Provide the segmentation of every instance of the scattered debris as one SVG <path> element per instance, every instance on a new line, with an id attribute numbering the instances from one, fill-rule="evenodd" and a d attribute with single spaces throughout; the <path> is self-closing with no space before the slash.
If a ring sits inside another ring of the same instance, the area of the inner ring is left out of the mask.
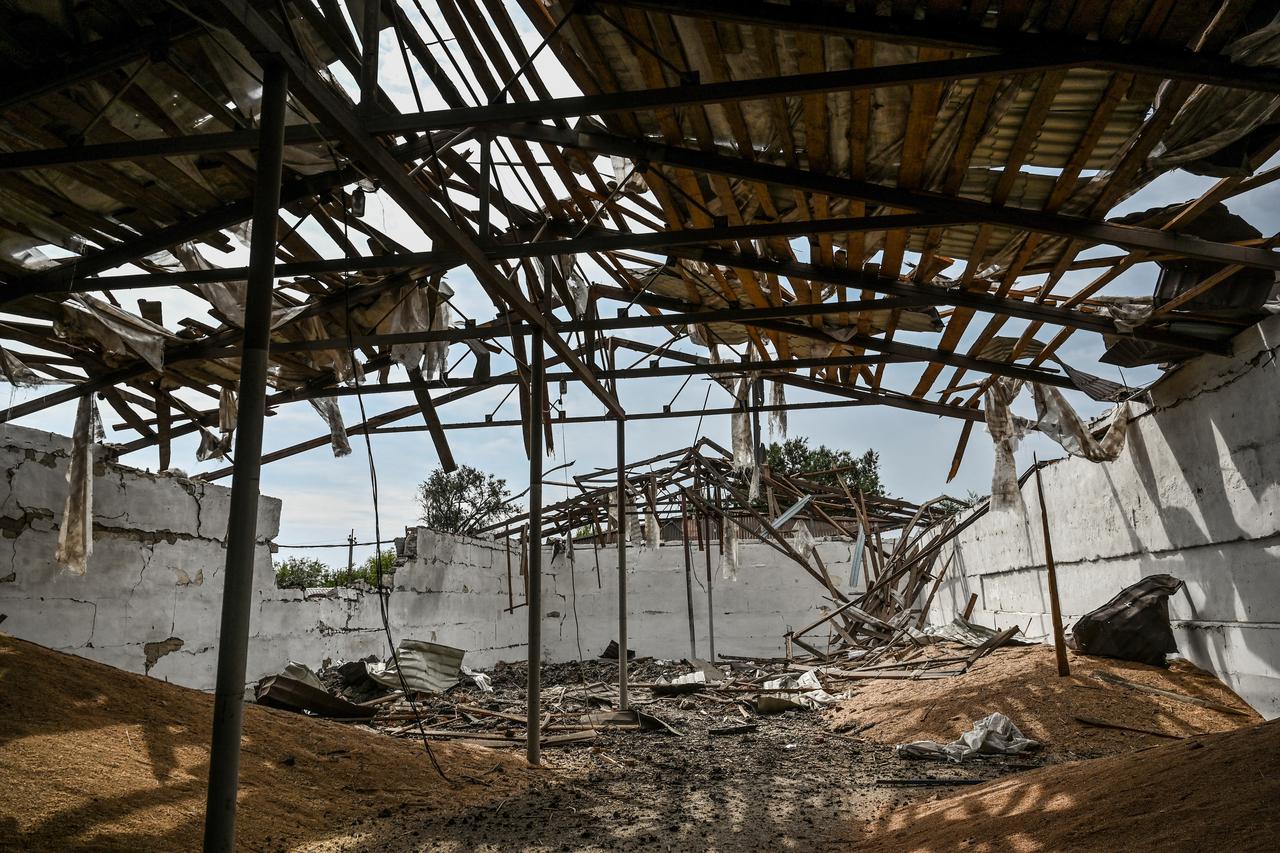
<path id="1" fill-rule="evenodd" d="M 287 710 L 352 721 L 367 720 L 373 716 L 377 709 L 354 704 L 325 690 L 312 672 L 310 681 L 282 673 L 261 679 L 255 687 L 255 698 L 258 704 Z"/>
<path id="2" fill-rule="evenodd" d="M 1014 755 L 1041 748 L 1038 742 L 1024 737 L 1019 729 L 1006 715 L 996 712 L 976 722 L 972 729 L 950 744 L 943 745 L 933 741 L 918 741 L 899 745 L 896 749 L 898 756 L 906 758 L 944 758 L 955 763 L 960 763 L 974 755 L 985 754 Z"/>
<path id="3" fill-rule="evenodd" d="M 1183 586 L 1183 582 L 1169 575 L 1151 575 L 1123 590 L 1105 605 L 1081 617 L 1074 626 L 1067 646 L 1082 653 L 1130 660 L 1156 666 L 1164 666 L 1168 655 L 1179 650 L 1169 621 L 1167 598 Z"/>
<path id="4" fill-rule="evenodd" d="M 418 640 L 404 639 L 398 644 L 395 658 L 385 663 L 368 663 L 367 668 L 369 677 L 380 684 L 393 689 L 407 688 L 418 692 L 441 693 L 457 684 L 464 651 L 450 646 Z M 399 672 L 396 666 L 397 659 L 399 663 Z"/>

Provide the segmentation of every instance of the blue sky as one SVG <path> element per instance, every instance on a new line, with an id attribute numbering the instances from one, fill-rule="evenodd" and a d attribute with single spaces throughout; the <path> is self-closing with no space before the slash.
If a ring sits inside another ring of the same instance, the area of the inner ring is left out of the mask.
<path id="1" fill-rule="evenodd" d="M 989 492 L 992 460 L 991 444 L 981 426 L 975 429 L 956 480 L 944 482 L 963 422 L 879 406 L 792 412 L 789 433 L 830 447 L 879 450 L 883 479 L 890 494 L 919 502 L 941 493 Z M 278 544 L 342 544 L 352 528 L 361 542 L 374 539 L 374 521 L 364 440 L 354 435 L 352 455 L 335 459 L 326 446 L 263 468 L 262 492 L 284 500 Z M 383 538 L 393 537 L 418 520 L 415 488 L 438 463 L 428 435 L 419 433 L 374 436 Z M 455 459 L 505 478 L 517 493 L 527 485 L 528 468 L 518 427 L 449 431 Z M 573 473 L 616 464 L 613 424 L 556 425 L 556 457 L 547 459 L 547 468 L 573 461 Z M 628 456 L 636 460 L 686 446 L 696 437 L 697 419 L 639 421 L 628 425 Z M 266 424 L 264 449 L 268 451 L 323 434 L 327 428 L 309 405 L 302 403 L 278 408 Z M 1166 175 L 1116 208 L 1112 215 L 1193 198 L 1212 185 L 1212 180 L 1179 172 Z M 497 419 L 519 417 L 514 396 L 499 406 L 507 387 L 486 391 L 441 408 L 445 422 L 478 421 L 496 410 Z M 429 248 L 430 243 L 381 192 L 371 197 L 365 218 L 413 250 Z M 683 378 L 624 382 L 620 397 L 629 411 L 653 411 L 677 397 Z M 1097 363 L 1103 344 L 1098 335 L 1076 333 L 1059 353 L 1070 365 L 1119 381 L 1118 369 Z M 467 269 L 457 269 L 448 277 L 459 313 L 482 320 L 493 315 L 492 305 Z M 1280 217 L 1273 194 L 1263 191 L 1231 200 L 1228 206 L 1266 233 L 1275 233 Z M 384 40 L 382 83 L 405 110 L 416 108 L 398 52 Z M 718 385 L 696 376 L 681 391 L 672 408 L 726 405 L 729 396 Z M 1141 263 L 1105 290 L 1109 294 L 1151 294 L 1157 267 Z M 75 406 L 65 404 L 17 422 L 61 433 L 70 432 Z M 198 301 L 178 291 L 163 296 L 167 326 L 187 315 L 207 320 Z M 562 403 L 570 416 L 602 413 L 600 404 L 577 383 L 570 383 Z M 193 474 L 222 464 L 196 464 L 194 436 L 175 441 L 173 465 Z M 1032 452 L 1046 459 L 1064 455 L 1058 446 L 1033 433 L 1018 452 L 1020 470 L 1030 463 Z M 886 370 L 885 386 L 910 392 L 923 365 L 893 365 Z M 537 67 L 555 95 L 577 94 L 565 75 L 544 55 Z M 411 395 L 369 395 L 364 403 L 370 415 L 412 403 Z M 717 415 L 703 419 L 701 433 L 729 445 L 729 418 Z M 280 556 L 305 553 L 336 566 L 346 562 L 343 549 L 282 549 Z M 303 226 L 301 232 L 320 250 L 341 254 L 318 228 Z M 246 252 L 242 249 L 222 255 L 205 250 L 211 261 L 224 267 L 244 263 Z M 157 463 L 153 449 L 123 458 L 124 463 L 153 470 Z M 1069 274 L 1056 292 L 1070 293 L 1092 278 L 1088 271 Z M 1123 378 L 1135 386 L 1155 378 L 1155 368 L 1125 371 Z M 340 401 L 347 424 L 361 420 L 356 399 L 348 396 Z M 1085 416 L 1103 409 L 1077 393 L 1067 395 Z M 964 350 L 984 327 L 988 315 L 976 317 L 959 349 Z M 108 406 L 99 404 L 111 438 L 130 438 L 109 428 L 120 419 Z M 527 203 L 507 171 L 496 170 L 506 192 Z M 11 404 L 42 395 L 45 390 L 10 389 Z M 122 305 L 133 306 L 138 295 L 156 299 L 156 291 L 118 293 Z M 898 339 L 923 344 L 936 344 L 938 334 L 898 335 Z M 789 403 L 817 400 L 820 396 L 788 388 Z M 1017 336 L 1026 324 L 1011 320 L 1000 334 Z M 494 372 L 510 370 L 510 361 L 503 356 L 494 359 Z M 557 500 L 565 490 L 548 486 L 545 500 Z M 459 344 L 450 349 L 451 361 L 460 358 L 467 349 Z M 1088 255 L 1117 254 L 1113 247 L 1096 247 Z M 426 108 L 441 106 L 426 86 Z M 631 334 L 632 338 L 661 342 L 662 336 Z M 940 389 L 952 372 L 947 368 L 934 386 Z M 532 49 L 538 40 L 525 28 L 526 39 Z M 705 354 L 685 341 L 677 348 Z M 1026 400 L 1019 403 L 1022 415 L 1032 413 Z M 187 398 L 206 408 L 208 399 Z M 469 375 L 469 365 L 464 362 L 458 374 Z M 554 385 L 549 388 L 553 401 L 560 396 Z M 1039 334 L 1045 341 L 1056 329 Z M 592 280 L 612 283 L 600 274 Z"/>

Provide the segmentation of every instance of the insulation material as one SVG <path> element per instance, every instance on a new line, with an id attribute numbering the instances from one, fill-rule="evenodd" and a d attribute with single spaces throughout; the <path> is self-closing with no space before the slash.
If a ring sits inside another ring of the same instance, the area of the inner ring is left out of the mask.
<path id="1" fill-rule="evenodd" d="M 725 580 L 737 582 L 739 564 L 738 545 L 738 528 L 737 524 L 726 518 L 723 523 L 722 544 L 722 551 L 720 563 L 720 574 Z"/>
<path id="2" fill-rule="evenodd" d="M 1029 426 L 1027 421 L 1013 414 L 1010 407 L 1022 385 L 1022 381 L 1003 377 L 993 380 L 984 395 L 984 413 L 988 431 L 993 441 L 995 457 L 992 481 L 991 510 L 995 512 L 1015 510 L 1025 514 L 1025 507 L 1017 477 L 1015 454 L 1019 441 L 1025 434 Z"/>
<path id="3" fill-rule="evenodd" d="M 3 375 L 3 379 L 15 387 L 33 387 L 45 384 L 50 381 L 37 374 L 26 365 L 22 360 L 12 353 L 0 346 L 0 371 Z"/>
<path id="4" fill-rule="evenodd" d="M 87 569 L 87 561 L 93 550 L 92 533 L 93 439 L 97 413 L 92 393 L 80 397 L 75 420 L 69 468 L 66 477 L 69 486 L 55 554 L 55 561 L 73 574 L 84 575 Z"/>
<path id="5" fill-rule="evenodd" d="M 611 155 L 610 159 L 616 185 L 621 193 L 645 193 L 646 185 L 643 177 L 636 168 L 634 163 L 627 158 Z"/>
<path id="6" fill-rule="evenodd" d="M 123 361 L 132 355 L 141 358 L 155 371 L 163 372 L 165 343 L 174 337 L 161 326 L 129 313 L 89 295 L 73 294 L 62 304 L 63 315 L 55 325 L 55 333 L 68 340 L 89 339 L 99 344 L 106 355 L 121 357 Z"/>
<path id="7" fill-rule="evenodd" d="M 1216 177 L 1247 176 L 1262 163 L 1251 163 L 1244 149 L 1226 156 L 1224 149 L 1245 139 L 1248 135 L 1273 118 L 1280 103 L 1272 93 L 1247 89 L 1200 85 L 1192 92 L 1150 156 L 1150 165 L 1162 171 L 1180 167 L 1196 174 Z M 1233 61 L 1247 66 L 1280 67 L 1280 23 L 1273 23 L 1230 44 L 1223 53 Z M 1170 87 L 1181 84 L 1170 81 L 1163 84 L 1157 98 L 1157 105 L 1167 97 Z"/>
<path id="8" fill-rule="evenodd" d="M 313 398 L 309 402 L 330 428 L 331 438 L 331 445 L 334 457 L 342 457 L 350 454 L 351 450 L 341 412 L 336 399 L 331 397 Z"/>
<path id="9" fill-rule="evenodd" d="M 1036 428 L 1050 437 L 1072 456 L 1080 456 L 1095 462 L 1113 461 L 1124 447 L 1130 415 L 1130 405 L 1126 401 L 1115 408 L 1110 426 L 1101 440 L 1095 439 L 1088 428 L 1081 420 L 1073 408 L 1056 388 L 1032 382 L 1032 390 L 1038 416 Z"/>
<path id="10" fill-rule="evenodd" d="M 787 413 L 784 407 L 786 406 L 785 386 L 781 382 L 773 381 L 771 385 L 770 407 L 775 407 L 768 414 L 768 428 L 771 437 L 777 437 L 785 439 L 787 434 Z"/>

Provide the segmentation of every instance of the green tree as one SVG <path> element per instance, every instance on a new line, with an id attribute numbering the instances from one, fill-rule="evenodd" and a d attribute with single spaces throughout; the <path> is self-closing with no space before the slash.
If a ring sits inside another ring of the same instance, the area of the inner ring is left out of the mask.
<path id="1" fill-rule="evenodd" d="M 393 548 L 379 552 L 377 556 L 371 554 L 357 569 L 356 579 L 361 579 L 371 585 L 376 586 L 378 582 L 378 576 L 379 562 L 381 566 L 381 571 L 384 578 L 393 576 L 395 569 L 396 552 Z"/>
<path id="2" fill-rule="evenodd" d="M 884 494 L 879 472 L 879 455 L 875 450 L 868 450 L 858 457 L 848 450 L 834 450 L 824 445 L 810 447 L 808 437 L 793 437 L 781 443 L 773 442 L 766 448 L 766 461 L 772 470 L 838 487 L 840 477 L 855 492 L 859 490 L 866 494 Z"/>
<path id="3" fill-rule="evenodd" d="M 432 471 L 427 480 L 419 485 L 417 499 L 421 509 L 421 521 L 433 529 L 446 532 L 465 533 L 512 516 L 517 510 L 505 480 L 467 465 L 461 465 L 451 473 L 438 468 Z"/>
<path id="4" fill-rule="evenodd" d="M 310 587 L 333 586 L 333 576 L 329 567 L 318 559 L 303 557 L 291 557 L 273 562 L 277 588 L 295 588 L 304 589 Z"/>

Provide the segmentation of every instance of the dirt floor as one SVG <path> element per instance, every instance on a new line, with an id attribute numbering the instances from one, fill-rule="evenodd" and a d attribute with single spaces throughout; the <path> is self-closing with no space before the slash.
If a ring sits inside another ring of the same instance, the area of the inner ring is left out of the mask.
<path id="1" fill-rule="evenodd" d="M 755 716 L 747 699 L 710 692 L 659 699 L 643 686 L 635 690 L 635 705 L 669 723 L 680 734 L 599 729 L 591 741 L 546 750 L 544 769 L 527 769 L 518 745 L 483 748 L 433 742 L 456 787 L 435 776 L 416 741 L 258 707 L 247 708 L 240 830 L 243 849 L 337 851 L 620 851 L 1137 849 L 1139 834 L 1124 827 L 1145 826 L 1170 849 L 1250 849 L 1249 826 L 1273 830 L 1280 725 L 1255 726 L 1257 715 L 1224 714 L 1094 679 L 1099 671 L 1238 707 L 1241 702 L 1211 677 L 1183 664 L 1167 671 L 1120 662 L 1074 657 L 1072 678 L 1057 679 L 1048 648 L 999 649 L 961 677 L 923 682 L 865 681 L 828 688 L 854 691 L 837 709 Z M 0 849 L 195 849 L 203 812 L 210 697 L 0 636 Z M 949 741 L 994 709 L 1008 713 L 1027 735 L 1047 740 L 1046 754 L 987 758 L 960 766 L 897 758 L 892 743 L 928 737 Z M 506 713 L 520 700 L 525 670 L 517 664 L 492 671 L 495 693 L 483 694 L 465 685 L 421 706 L 432 728 L 518 726 L 517 722 L 459 713 L 456 702 Z M 616 669 L 616 663 L 596 661 L 546 667 L 544 697 L 552 708 L 572 708 Z M 1182 741 L 1079 725 L 1076 715 L 1196 737 Z M 642 684 L 690 668 L 680 663 L 639 662 L 634 677 Z M 1105 760 L 1042 767 L 1068 756 L 1116 755 Z M 713 736 L 711 729 L 755 723 L 752 732 Z M 993 780 L 977 787 L 946 785 L 947 780 Z M 1227 736 L 1201 733 L 1246 726 Z"/>
<path id="2" fill-rule="evenodd" d="M 870 725 L 861 735 L 886 744 L 927 738 L 948 742 L 970 727 L 971 722 L 998 710 L 1012 719 L 1025 736 L 1041 741 L 1055 759 L 1099 757 L 1156 745 L 1169 740 L 1158 735 L 1111 729 L 1081 723 L 1079 717 L 1182 737 L 1222 731 L 1261 721 L 1261 717 L 1212 674 L 1179 659 L 1165 669 L 1127 661 L 1068 653 L 1071 676 L 1058 678 L 1054 653 L 1049 645 L 1008 646 L 976 662 L 963 677 L 925 681 L 885 680 L 864 683 L 830 715 L 835 732 Z M 1238 713 L 1226 713 L 1104 681 L 1099 675 L 1117 677 L 1235 709 Z"/>
<path id="3" fill-rule="evenodd" d="M 851 849 L 887 853 L 914 851 L 1119 851 L 1175 853 L 1275 851 L 1280 839 L 1280 720 L 1231 732 L 1188 739 L 1125 755 L 1049 767 L 983 786 L 947 798 L 894 811 L 875 827 L 873 839 Z"/>
<path id="4" fill-rule="evenodd" d="M 198 849 L 203 825 L 212 696 L 0 636 L 0 850 L 70 850 L 186 851 Z M 461 782 L 457 787 L 442 786 L 419 745 L 286 712 L 254 706 L 246 708 L 238 835 L 245 850 L 282 850 L 348 833 L 353 822 L 385 819 L 409 810 L 419 819 L 441 822 L 487 808 L 521 793 L 536 774 L 514 756 L 449 744 L 434 745 L 443 766 Z"/>

